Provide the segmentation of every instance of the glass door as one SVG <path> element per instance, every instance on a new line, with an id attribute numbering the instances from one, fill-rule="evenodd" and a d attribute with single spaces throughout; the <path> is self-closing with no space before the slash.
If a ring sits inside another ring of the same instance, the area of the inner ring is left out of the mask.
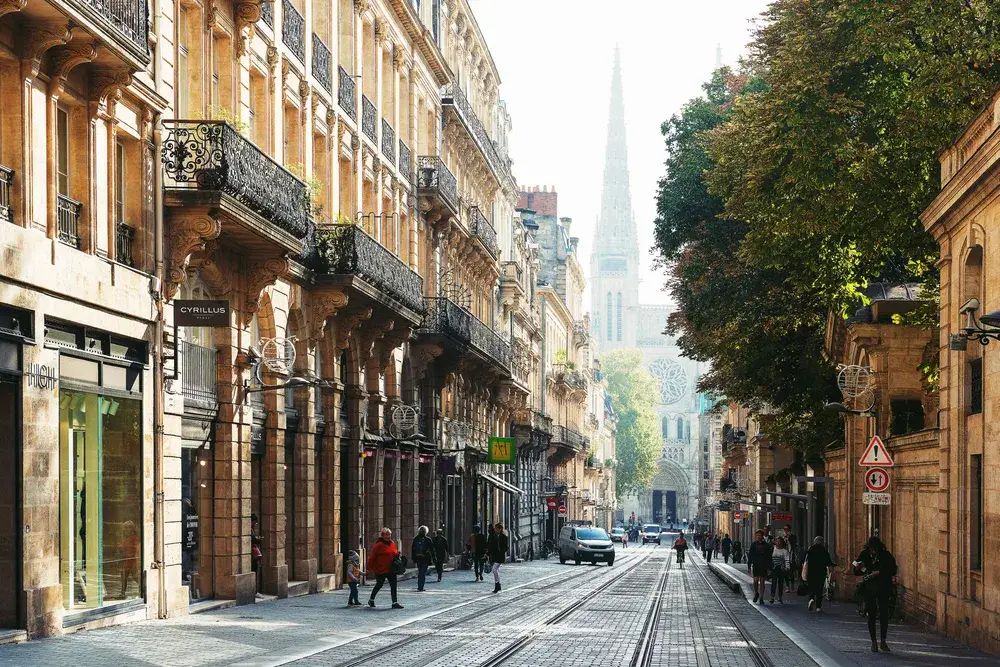
<path id="1" fill-rule="evenodd" d="M 21 545 L 19 528 L 21 524 L 20 503 L 21 489 L 20 390 L 20 377 L 0 375 L 0 581 L 8 583 L 0 588 L 0 627 L 12 628 L 21 627 L 20 605 L 21 577 Z"/>

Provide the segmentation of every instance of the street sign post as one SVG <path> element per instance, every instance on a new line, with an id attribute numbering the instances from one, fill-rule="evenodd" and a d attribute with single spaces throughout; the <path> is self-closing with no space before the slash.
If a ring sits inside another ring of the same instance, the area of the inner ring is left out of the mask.
<path id="1" fill-rule="evenodd" d="M 892 467 L 894 463 L 892 458 L 878 435 L 874 435 L 870 441 L 859 462 L 859 466 L 869 466 Z"/>
<path id="2" fill-rule="evenodd" d="M 558 512 L 559 516 L 563 517 L 567 516 L 568 510 L 567 506 L 563 505 L 559 505 Z"/>
<path id="3" fill-rule="evenodd" d="M 879 493 L 867 492 L 863 494 L 863 504 L 868 505 L 879 505 L 886 506 L 890 505 L 891 495 L 890 493 Z"/>
<path id="4" fill-rule="evenodd" d="M 546 498 L 546 503 L 547 509 L 551 510 L 555 510 L 558 505 L 556 497 L 552 496 Z"/>
<path id="5" fill-rule="evenodd" d="M 869 491 L 875 493 L 881 493 L 886 491 L 890 483 L 890 477 L 888 471 L 883 468 L 877 467 L 873 467 L 866 471 L 865 478 L 866 485 Z"/>

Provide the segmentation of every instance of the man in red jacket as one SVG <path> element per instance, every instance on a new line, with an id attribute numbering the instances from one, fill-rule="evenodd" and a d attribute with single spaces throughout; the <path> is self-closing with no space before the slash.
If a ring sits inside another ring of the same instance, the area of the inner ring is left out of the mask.
<path id="1" fill-rule="evenodd" d="M 394 567 L 394 560 L 400 553 L 391 538 L 391 530 L 385 527 L 381 530 L 380 537 L 374 544 L 368 557 L 367 568 L 368 573 L 376 575 L 376 582 L 368 602 L 369 607 L 375 607 L 375 598 L 387 578 L 389 582 L 393 609 L 400 609 L 404 607 L 397 602 L 397 577 Z"/>

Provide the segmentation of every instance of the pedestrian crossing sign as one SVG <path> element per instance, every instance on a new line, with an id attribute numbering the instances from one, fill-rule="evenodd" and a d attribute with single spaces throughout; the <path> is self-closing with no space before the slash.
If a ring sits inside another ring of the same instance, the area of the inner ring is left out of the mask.
<path id="1" fill-rule="evenodd" d="M 516 447 L 514 438 L 498 437 L 490 437 L 488 449 L 488 463 L 493 464 L 502 464 L 513 465 L 515 462 L 515 451 Z"/>
<path id="2" fill-rule="evenodd" d="M 869 466 L 894 467 L 893 459 L 886 449 L 883 442 L 878 435 L 874 435 L 870 441 L 859 462 L 859 466 Z"/>

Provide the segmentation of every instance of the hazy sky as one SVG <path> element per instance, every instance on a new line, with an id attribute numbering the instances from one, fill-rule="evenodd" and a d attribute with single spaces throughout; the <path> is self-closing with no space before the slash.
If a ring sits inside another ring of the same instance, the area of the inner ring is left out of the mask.
<path id="1" fill-rule="evenodd" d="M 700 86 L 714 68 L 717 44 L 721 44 L 724 64 L 733 64 L 745 51 L 753 20 L 769 4 L 766 0 L 469 0 L 501 76 L 500 92 L 514 120 L 509 149 L 519 185 L 554 185 L 559 194 L 559 215 L 573 217 L 573 235 L 580 238 L 580 260 L 588 273 L 595 221 L 599 212 L 614 43 L 621 47 L 632 198 L 643 262 L 640 298 L 643 303 L 668 303 L 663 276 L 653 271 L 648 250 L 652 246 L 656 185 L 664 170 L 665 151 L 659 125 L 701 90 Z"/>

